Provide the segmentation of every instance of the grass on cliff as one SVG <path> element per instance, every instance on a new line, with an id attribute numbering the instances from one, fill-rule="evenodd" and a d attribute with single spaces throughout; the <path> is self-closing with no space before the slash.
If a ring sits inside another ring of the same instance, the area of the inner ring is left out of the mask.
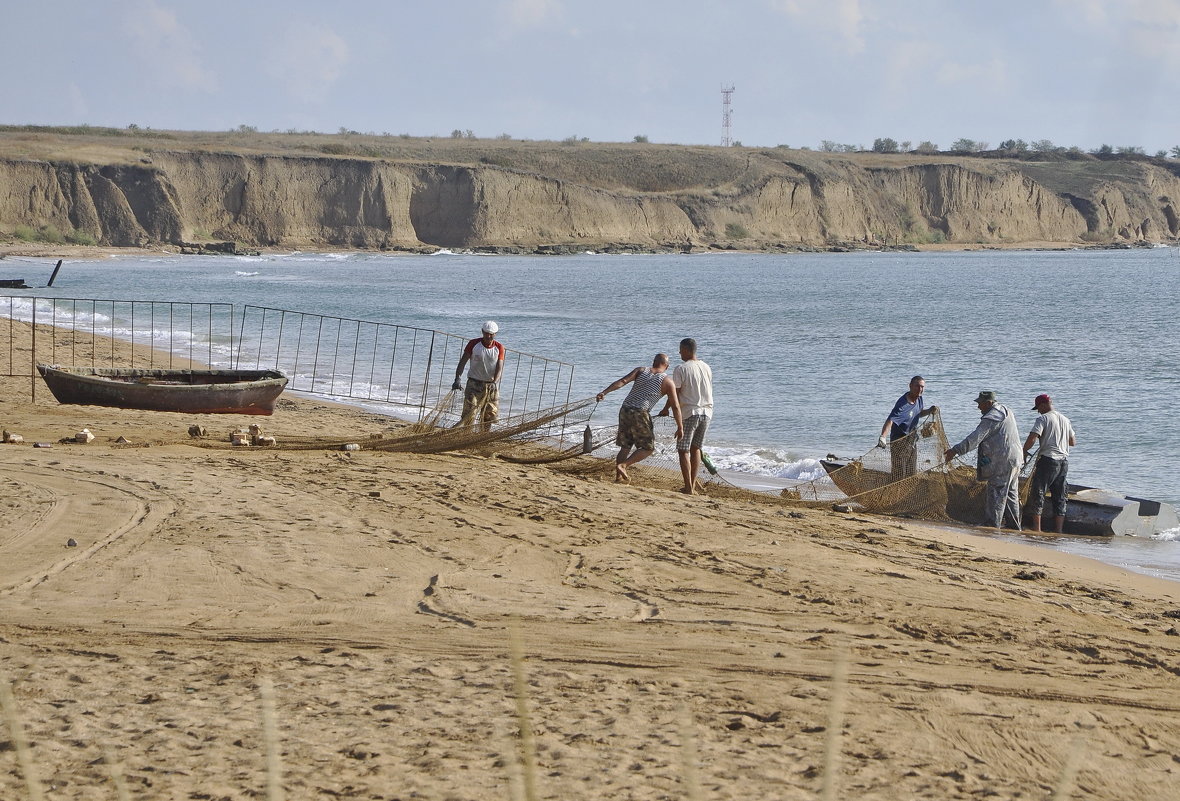
<path id="1" fill-rule="evenodd" d="M 0 126 L 0 158 L 99 163 L 147 163 L 153 150 L 224 152 L 310 157 L 329 156 L 428 164 L 486 165 L 542 175 L 605 189 L 644 192 L 682 192 L 732 185 L 743 180 L 749 169 L 749 156 L 743 149 L 639 143 L 596 143 L 577 140 L 568 142 L 349 134 L 228 132 L 137 131 L 86 127 Z"/>
<path id="2" fill-rule="evenodd" d="M 1105 180 L 1141 181 L 1144 161 L 1180 172 L 1180 164 L 1168 159 L 1079 157 L 1068 161 L 1038 162 L 1022 159 L 1018 163 L 990 156 L 938 154 L 824 153 L 804 149 L 655 144 L 646 142 L 597 143 L 571 136 L 562 141 L 515 140 L 506 135 L 485 139 L 462 136 L 419 137 L 385 134 L 295 132 L 259 132 L 247 126 L 224 132 L 158 131 L 130 126 L 126 129 L 85 126 L 0 125 L 0 158 L 103 164 L 150 164 L 153 150 L 236 153 L 258 155 L 376 159 L 405 163 L 498 167 L 608 190 L 676 194 L 736 193 L 772 175 L 788 175 L 794 179 L 840 177 L 842 164 L 851 163 L 865 169 L 894 169 L 921 164 L 959 163 L 976 172 L 993 173 L 1017 168 L 1055 192 L 1086 195 Z"/>

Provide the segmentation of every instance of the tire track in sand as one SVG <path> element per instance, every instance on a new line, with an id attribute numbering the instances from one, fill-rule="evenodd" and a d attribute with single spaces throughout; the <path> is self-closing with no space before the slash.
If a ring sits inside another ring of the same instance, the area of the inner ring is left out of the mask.
<path id="1" fill-rule="evenodd" d="M 131 483 L 106 474 L 78 473 L 64 467 L 27 462 L 0 464 L 0 473 L 7 487 L 24 491 L 23 513 L 13 516 L 14 525 L 0 522 L 0 598 L 32 589 L 57 574 L 92 557 L 131 532 L 144 528 L 153 529 L 175 512 L 175 504 L 163 494 L 148 496 Z M 66 546 L 71 539 L 79 544 L 75 547 Z"/>

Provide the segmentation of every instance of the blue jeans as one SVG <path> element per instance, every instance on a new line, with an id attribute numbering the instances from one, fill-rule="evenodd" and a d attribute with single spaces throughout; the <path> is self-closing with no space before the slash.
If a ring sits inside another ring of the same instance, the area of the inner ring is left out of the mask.
<path id="1" fill-rule="evenodd" d="M 1031 513 L 1037 515 L 1042 513 L 1047 491 L 1052 497 L 1054 516 L 1065 516 L 1067 507 L 1066 486 L 1066 479 L 1068 471 L 1068 459 L 1059 460 L 1048 457 L 1040 457 L 1037 461 L 1031 487 L 1029 501 Z"/>

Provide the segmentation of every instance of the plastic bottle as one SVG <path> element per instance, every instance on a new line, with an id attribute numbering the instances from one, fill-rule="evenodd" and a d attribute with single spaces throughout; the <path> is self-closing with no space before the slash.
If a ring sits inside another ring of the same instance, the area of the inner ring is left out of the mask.
<path id="1" fill-rule="evenodd" d="M 718 471 L 712 460 L 703 450 L 701 456 L 703 464 L 710 474 L 717 475 Z"/>

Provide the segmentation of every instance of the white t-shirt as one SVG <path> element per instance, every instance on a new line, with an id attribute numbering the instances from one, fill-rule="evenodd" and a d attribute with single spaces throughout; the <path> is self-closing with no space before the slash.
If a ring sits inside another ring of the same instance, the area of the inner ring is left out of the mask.
<path id="1" fill-rule="evenodd" d="M 683 417 L 702 415 L 711 419 L 713 409 L 712 386 L 712 376 L 710 367 L 699 359 L 691 359 L 674 368 L 673 382 L 677 388 L 678 397 Z"/>
<path id="2" fill-rule="evenodd" d="M 1068 418 L 1054 409 L 1039 416 L 1033 425 L 1031 433 L 1039 435 L 1040 441 L 1038 456 L 1044 456 L 1058 460 L 1067 459 L 1069 452 L 1069 441 L 1074 434 L 1071 423 Z"/>
<path id="3" fill-rule="evenodd" d="M 505 360 L 505 350 L 503 345 L 497 341 L 493 341 L 490 347 L 485 347 L 481 338 L 476 338 L 469 341 L 464 350 L 465 355 L 470 359 L 468 373 L 469 377 L 485 383 L 493 381 L 498 363 Z"/>

